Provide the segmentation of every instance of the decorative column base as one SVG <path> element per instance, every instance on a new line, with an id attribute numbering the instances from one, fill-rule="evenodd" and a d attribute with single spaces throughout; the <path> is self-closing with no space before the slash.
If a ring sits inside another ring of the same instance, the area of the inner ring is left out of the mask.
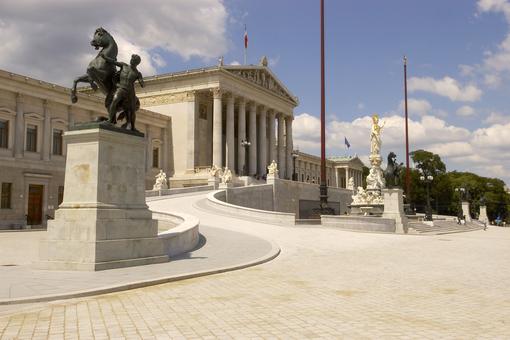
<path id="1" fill-rule="evenodd" d="M 472 221 L 470 213 L 470 203 L 466 201 L 463 201 L 462 204 L 462 212 L 465 217 L 465 221 L 467 222 L 471 222 Z"/>
<path id="2" fill-rule="evenodd" d="M 395 220 L 395 233 L 402 234 L 407 233 L 408 230 L 407 225 L 408 220 L 404 212 L 403 203 L 403 189 L 384 189 L 382 190 L 384 206 L 383 218 L 390 218 Z"/>
<path id="3" fill-rule="evenodd" d="M 219 178 L 215 177 L 209 177 L 208 180 L 208 184 L 209 186 L 213 186 L 214 190 L 217 190 L 219 186 L 220 181 Z"/>
<path id="4" fill-rule="evenodd" d="M 157 221 L 152 219 L 152 213 L 145 203 L 145 141 L 142 134 L 124 130 L 105 122 L 80 124 L 64 135 L 68 148 L 66 163 L 64 200 L 55 214 L 55 219 L 48 222 L 47 240 L 41 241 L 40 252 L 40 262 L 36 263 L 37 268 L 59 270 L 86 270 L 91 271 L 157 263 L 169 261 L 164 242 L 157 235 Z"/>
<path id="5" fill-rule="evenodd" d="M 487 214 L 487 210 L 485 205 L 481 205 L 483 206 L 480 206 L 480 211 L 478 220 L 483 223 L 489 223 L 489 220 Z"/>

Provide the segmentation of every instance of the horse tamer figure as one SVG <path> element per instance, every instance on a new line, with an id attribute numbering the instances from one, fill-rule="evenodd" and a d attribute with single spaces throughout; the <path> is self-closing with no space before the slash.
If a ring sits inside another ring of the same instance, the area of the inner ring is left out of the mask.
<path id="1" fill-rule="evenodd" d="M 396 154 L 393 152 L 389 152 L 387 159 L 387 167 L 384 173 L 386 184 L 388 188 L 399 187 L 400 185 L 400 174 L 403 167 L 403 163 L 398 164 L 396 161 Z"/>
<path id="2" fill-rule="evenodd" d="M 134 89 L 134 82 L 138 80 L 143 88 L 143 77 L 136 67 L 141 61 L 140 57 L 136 55 L 132 56 L 130 64 L 122 63 L 117 62 L 118 47 L 114 39 L 103 27 L 96 29 L 93 39 L 90 43 L 96 49 L 101 49 L 97 55 L 89 64 L 87 68 L 86 74 L 78 77 L 74 80 L 71 92 L 71 101 L 75 104 L 78 100 L 76 90 L 77 84 L 81 82 L 89 83 L 91 87 L 94 91 L 98 89 L 105 95 L 105 106 L 109 114 L 108 122 L 116 125 L 117 119 L 126 119 L 126 123 L 121 126 L 124 128 L 129 128 L 136 131 L 135 126 L 136 112 L 139 108 L 140 104 Z M 117 112 L 122 111 L 118 117 Z M 117 66 L 121 68 L 118 72 Z"/>

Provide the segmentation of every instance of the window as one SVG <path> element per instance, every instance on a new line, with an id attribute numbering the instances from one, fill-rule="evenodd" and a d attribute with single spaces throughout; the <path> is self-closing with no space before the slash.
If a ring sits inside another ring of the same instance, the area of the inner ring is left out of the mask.
<path id="1" fill-rule="evenodd" d="M 8 121 L 0 120 L 0 148 L 8 148 L 9 126 L 9 122 Z"/>
<path id="2" fill-rule="evenodd" d="M 63 137 L 63 131 L 58 129 L 54 129 L 53 132 L 53 154 L 56 155 L 61 155 L 63 154 L 62 149 L 63 144 L 63 140 L 62 135 Z"/>
<path id="3" fill-rule="evenodd" d="M 58 205 L 59 205 L 63 202 L 64 190 L 64 186 L 59 186 L 58 189 Z"/>
<path id="4" fill-rule="evenodd" d="M 26 151 L 37 152 L 37 127 L 38 126 L 29 124 L 28 126 L 27 124 L 26 135 Z"/>
<path id="5" fill-rule="evenodd" d="M 10 209 L 11 207 L 11 197 L 12 183 L 2 183 L 1 190 L 1 203 L 0 208 L 3 209 Z"/>
<path id="6" fill-rule="evenodd" d="M 153 150 L 152 167 L 155 168 L 159 168 L 159 148 L 154 148 Z"/>

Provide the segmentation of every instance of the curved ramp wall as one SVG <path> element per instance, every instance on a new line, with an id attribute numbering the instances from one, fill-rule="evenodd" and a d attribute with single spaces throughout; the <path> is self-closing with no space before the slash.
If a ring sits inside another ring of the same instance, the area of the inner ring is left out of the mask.
<path id="1" fill-rule="evenodd" d="M 199 219 L 191 215 L 180 213 L 171 213 L 153 212 L 153 219 L 157 221 L 158 226 L 158 230 L 165 229 L 167 230 L 158 233 L 158 237 L 163 243 L 166 253 L 170 258 L 177 255 L 193 250 L 199 244 Z"/>
<path id="2" fill-rule="evenodd" d="M 225 213 L 225 214 L 234 216 L 238 218 L 279 225 L 295 225 L 295 214 L 257 209 L 226 203 L 226 194 L 224 190 L 220 191 L 216 191 L 208 194 L 207 199 L 207 205 L 218 211 Z"/>

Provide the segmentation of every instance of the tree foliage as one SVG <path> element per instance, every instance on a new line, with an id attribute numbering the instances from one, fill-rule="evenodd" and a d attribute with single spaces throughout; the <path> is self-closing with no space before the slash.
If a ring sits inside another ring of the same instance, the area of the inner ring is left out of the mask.
<path id="1" fill-rule="evenodd" d="M 483 177 L 469 172 L 447 172 L 446 167 L 440 156 L 431 152 L 423 150 L 416 150 L 410 154 L 416 167 L 410 171 L 411 190 L 409 203 L 419 212 L 424 212 L 426 205 L 426 187 L 424 182 L 420 180 L 421 173 L 420 170 L 427 175 L 434 176 L 430 189 L 431 203 L 434 213 L 445 215 L 457 215 L 461 208 L 460 197 L 460 192 L 455 190 L 455 188 L 465 188 L 467 193 L 466 199 L 470 202 L 470 214 L 475 217 L 479 214 L 480 200 L 484 198 L 487 208 L 487 213 L 490 220 L 494 220 L 499 216 L 504 220 L 510 221 L 510 196 L 505 190 L 504 182 L 500 179 Z M 404 177 L 404 171 L 401 176 Z"/>

